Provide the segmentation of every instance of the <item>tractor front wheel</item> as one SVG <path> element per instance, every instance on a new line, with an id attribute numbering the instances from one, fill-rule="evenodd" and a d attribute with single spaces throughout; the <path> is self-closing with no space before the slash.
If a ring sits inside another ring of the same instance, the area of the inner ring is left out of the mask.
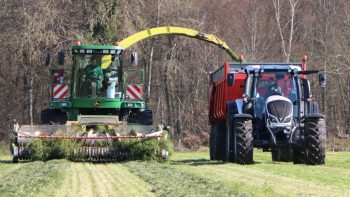
<path id="1" fill-rule="evenodd" d="M 305 126 L 306 148 L 306 163 L 310 165 L 320 165 L 325 163 L 326 141 L 326 124 L 324 119 L 322 118 L 314 118 L 306 120 Z"/>
<path id="2" fill-rule="evenodd" d="M 253 162 L 253 143 L 252 126 L 252 122 L 250 119 L 242 118 L 235 118 L 233 122 L 233 131 L 234 135 L 233 144 L 233 149 L 234 159 L 235 163 L 242 164 L 252 164 Z"/>

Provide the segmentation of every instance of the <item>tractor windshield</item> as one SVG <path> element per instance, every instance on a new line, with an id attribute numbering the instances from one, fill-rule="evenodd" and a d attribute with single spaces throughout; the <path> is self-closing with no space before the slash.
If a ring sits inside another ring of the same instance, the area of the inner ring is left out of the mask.
<path id="1" fill-rule="evenodd" d="M 255 81 L 253 90 L 252 95 L 256 100 L 255 105 L 255 112 L 257 117 L 263 116 L 264 110 L 265 102 L 268 97 L 275 95 L 279 95 L 288 98 L 293 104 L 293 112 L 296 117 L 297 115 L 297 102 L 295 102 L 297 99 L 297 81 L 294 76 L 287 72 L 270 72 L 266 70 L 259 75 L 260 76 L 255 77 Z"/>
<path id="2" fill-rule="evenodd" d="M 74 57 L 74 86 L 73 97 L 85 97 L 89 98 L 93 97 L 116 98 L 120 97 L 120 84 L 118 84 L 118 78 L 119 60 L 117 56 L 112 58 L 112 55 L 108 54 L 107 55 L 97 54 L 79 54 Z"/>

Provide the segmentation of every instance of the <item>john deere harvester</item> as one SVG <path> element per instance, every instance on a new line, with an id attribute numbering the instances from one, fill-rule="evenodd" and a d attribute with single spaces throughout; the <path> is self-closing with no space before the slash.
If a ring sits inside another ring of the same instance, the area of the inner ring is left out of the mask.
<path id="1" fill-rule="evenodd" d="M 41 117 L 42 125 L 15 125 L 16 139 L 12 145 L 13 161 L 16 162 L 20 159 L 30 159 L 32 152 L 31 148 L 33 140 L 38 139 L 56 139 L 54 140 L 70 139 L 81 146 L 75 148 L 73 152 L 81 157 L 91 159 L 112 158 L 124 155 L 131 154 L 112 145 L 122 139 L 164 138 L 162 129 L 153 126 L 152 115 L 152 111 L 147 109 L 143 96 L 143 80 L 144 73 L 143 69 L 135 69 L 123 70 L 123 47 L 119 46 L 107 46 L 81 45 L 77 41 L 77 45 L 71 47 L 73 62 L 71 69 L 56 68 L 50 69 L 51 88 L 50 91 L 51 99 L 48 107 L 41 112 Z M 157 154 L 162 154 L 165 158 L 168 153 L 164 150 L 160 150 Z M 132 53 L 133 64 L 137 58 L 136 54 Z M 64 59 L 62 54 L 59 62 L 63 65 Z"/>
<path id="2" fill-rule="evenodd" d="M 71 49 L 73 63 L 70 69 L 64 69 L 60 67 L 50 69 L 50 98 L 49 106 L 41 112 L 41 125 L 21 125 L 15 124 L 14 130 L 16 134 L 15 141 L 11 147 L 14 163 L 21 159 L 33 159 L 33 154 L 42 153 L 36 149 L 46 146 L 46 150 L 56 153 L 54 157 L 62 158 L 62 152 L 54 150 L 60 149 L 62 144 L 57 145 L 57 141 L 65 141 L 74 142 L 69 154 L 73 157 L 88 159 L 113 159 L 133 157 L 133 154 L 143 154 L 147 152 L 163 158 L 168 156 L 166 141 L 167 137 L 161 126 L 153 126 L 152 111 L 148 109 L 143 98 L 144 76 L 144 69 L 126 69 L 123 64 L 123 53 L 126 48 L 144 39 L 159 35 L 175 35 L 184 36 L 201 40 L 214 44 L 225 50 L 237 62 L 237 57 L 227 44 L 214 35 L 206 34 L 190 29 L 178 27 L 159 27 L 138 32 L 126 38 L 117 44 L 109 46 L 81 45 L 79 41 Z M 135 64 L 137 60 L 137 53 L 131 53 L 131 64 Z M 58 60 L 60 65 L 64 65 L 64 54 L 60 53 Z M 156 144 L 153 148 L 146 151 L 141 146 Z M 154 140 L 158 143 L 148 142 L 149 138 Z M 137 146 L 139 150 L 135 152 L 132 148 Z M 121 142 L 128 141 L 127 146 Z M 131 141 L 136 139 L 137 145 Z M 46 63 L 50 62 L 48 57 Z"/>

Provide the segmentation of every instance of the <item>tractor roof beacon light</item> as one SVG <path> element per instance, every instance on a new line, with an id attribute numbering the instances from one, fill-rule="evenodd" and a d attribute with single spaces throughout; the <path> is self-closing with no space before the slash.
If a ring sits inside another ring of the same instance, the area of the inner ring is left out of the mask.
<path id="1" fill-rule="evenodd" d="M 302 58 L 302 70 L 305 71 L 306 71 L 307 67 L 306 66 L 307 59 L 307 55 L 304 55 Z"/>

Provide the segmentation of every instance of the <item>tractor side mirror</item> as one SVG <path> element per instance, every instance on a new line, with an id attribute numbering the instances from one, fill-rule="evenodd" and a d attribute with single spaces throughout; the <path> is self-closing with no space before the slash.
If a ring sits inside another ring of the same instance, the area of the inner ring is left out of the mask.
<path id="1" fill-rule="evenodd" d="M 136 66 L 138 65 L 138 59 L 137 52 L 134 52 L 134 50 L 131 54 L 131 65 Z"/>
<path id="2" fill-rule="evenodd" d="M 319 83 L 321 88 L 325 88 L 326 86 L 326 74 L 325 73 L 321 73 L 320 75 L 319 73 Z"/>
<path id="3" fill-rule="evenodd" d="M 310 84 L 309 80 L 303 78 L 301 79 L 302 81 L 302 87 L 303 91 L 304 99 L 308 99 L 313 97 L 312 96 Z"/>
<path id="4" fill-rule="evenodd" d="M 49 52 L 46 54 L 45 62 L 45 66 L 49 66 L 50 65 L 51 55 Z"/>
<path id="5" fill-rule="evenodd" d="M 65 56 L 65 55 L 63 51 L 59 51 L 61 52 L 58 52 L 58 64 L 62 66 L 63 64 L 64 66 Z"/>

